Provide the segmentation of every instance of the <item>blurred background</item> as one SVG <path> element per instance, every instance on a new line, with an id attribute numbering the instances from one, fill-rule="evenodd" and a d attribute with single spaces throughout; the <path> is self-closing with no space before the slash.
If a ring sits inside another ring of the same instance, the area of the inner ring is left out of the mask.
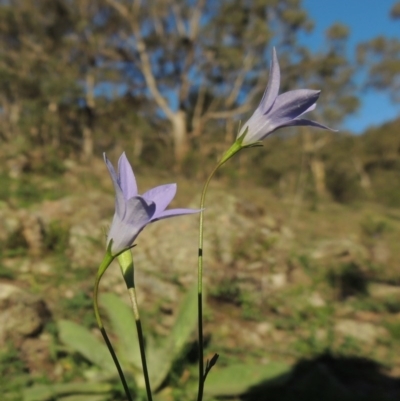
<path id="1" fill-rule="evenodd" d="M 124 395 L 112 368 L 99 356 L 104 351 L 94 320 L 91 298 L 94 276 L 104 252 L 105 235 L 114 211 L 112 185 L 101 156 L 104 151 L 114 163 L 125 150 L 137 177 L 140 194 L 156 185 L 177 181 L 179 190 L 172 207 L 197 207 L 203 182 L 223 152 L 233 143 L 240 125 L 253 113 L 267 84 L 272 47 L 276 47 L 281 69 L 281 92 L 305 88 L 322 90 L 318 105 L 309 117 L 339 130 L 338 134 L 305 127 L 274 132 L 260 147 L 243 151 L 221 169 L 211 186 L 206 215 L 205 275 L 208 297 L 205 325 L 208 357 L 220 352 L 221 358 L 209 377 L 206 399 L 224 398 L 252 400 L 398 400 L 400 391 L 400 2 L 393 0 L 318 0 L 78 0 L 0 0 L 0 388 L 7 399 L 29 401 L 56 400 L 124 400 Z M 150 225 L 139 237 L 134 251 L 140 304 L 149 342 L 155 351 L 151 369 L 162 373 L 154 380 L 158 400 L 192 399 L 196 378 L 196 341 L 191 301 L 183 301 L 196 279 L 197 217 L 189 216 Z M 112 317 L 110 304 L 127 301 L 118 266 L 111 267 L 104 278 L 101 291 L 120 295 L 103 299 L 103 309 L 136 397 L 143 397 L 141 375 L 134 356 L 123 358 L 131 338 L 121 336 L 121 328 L 130 319 Z M 182 333 L 182 345 L 170 353 L 171 332 Z"/>

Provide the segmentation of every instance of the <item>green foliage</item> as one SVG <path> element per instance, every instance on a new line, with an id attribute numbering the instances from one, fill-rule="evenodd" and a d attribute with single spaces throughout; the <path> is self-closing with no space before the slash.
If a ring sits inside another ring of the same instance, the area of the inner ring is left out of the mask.
<path id="1" fill-rule="evenodd" d="M 158 389 L 166 378 L 175 360 L 179 358 L 185 351 L 189 340 L 196 326 L 197 320 L 197 286 L 193 285 L 183 301 L 182 301 L 180 309 L 178 313 L 177 319 L 170 333 L 162 342 L 159 346 L 148 348 L 148 356 L 149 366 L 153 367 L 150 371 L 150 379 L 154 388 Z"/>
<path id="2" fill-rule="evenodd" d="M 210 296 L 216 299 L 221 302 L 226 302 L 235 304 L 240 305 L 242 301 L 241 296 L 241 292 L 237 282 L 237 279 L 233 278 L 224 278 L 212 288 L 210 292 Z"/>
<path id="3" fill-rule="evenodd" d="M 96 326 L 96 321 L 93 312 L 93 300 L 86 292 L 82 291 L 77 291 L 72 298 L 63 298 L 60 304 L 63 310 L 66 317 L 73 317 L 80 320 L 85 327 L 92 327 Z"/>
<path id="4" fill-rule="evenodd" d="M 383 299 L 375 299 L 366 297 L 362 297 L 358 299 L 353 301 L 354 306 L 359 310 L 364 310 L 382 314 L 388 313 L 391 314 L 395 314 L 400 312 L 400 301 L 398 297 L 390 296 Z"/>
<path id="5" fill-rule="evenodd" d="M 213 396 L 230 396 L 243 394 L 247 392 L 253 387 L 262 383 L 265 385 L 269 383 L 271 385 L 282 384 L 288 379 L 291 368 L 288 364 L 281 362 L 270 362 L 264 365 L 259 363 L 255 365 L 248 363 L 235 364 L 222 368 L 214 368 L 211 373 L 207 378 L 205 389 L 205 394 Z"/>
<path id="6" fill-rule="evenodd" d="M 51 252 L 59 253 L 63 253 L 67 250 L 69 238 L 69 228 L 63 222 L 59 221 L 53 220 L 46 228 L 44 235 L 43 242 L 45 249 Z"/>
<path id="7" fill-rule="evenodd" d="M 399 19 L 400 17 L 400 2 L 396 2 L 392 7 L 390 14 L 393 19 Z"/>
<path id="8" fill-rule="evenodd" d="M 21 207 L 27 207 L 35 203 L 38 203 L 43 200 L 42 193 L 34 182 L 27 175 L 18 182 L 17 186 L 13 195 L 19 200 Z"/>
<path id="9" fill-rule="evenodd" d="M 103 370 L 107 373 L 115 372 L 115 367 L 106 345 L 98 339 L 86 329 L 82 326 L 71 321 L 62 320 L 58 322 L 58 329 L 60 340 L 72 350 L 77 352 L 89 361 Z"/>
<path id="10" fill-rule="evenodd" d="M 197 321 L 197 292 L 194 285 L 182 303 L 182 307 L 170 335 L 156 345 L 149 334 L 148 341 L 150 346 L 147 351 L 150 374 L 153 388 L 157 390 L 167 377 L 175 361 L 182 357 L 185 352 L 189 340 Z M 113 332 L 117 337 L 117 345 L 118 355 L 124 366 L 129 366 L 129 371 L 135 378 L 137 385 L 141 386 L 142 382 L 141 364 L 135 324 L 130 308 L 114 294 L 106 294 L 100 299 L 109 317 Z M 87 329 L 71 321 L 61 320 L 58 324 L 58 331 L 60 339 L 71 351 L 76 352 L 100 370 L 97 377 L 114 378 L 116 373 L 111 357 L 105 345 Z M 40 387 L 38 391 L 42 394 L 57 390 Z M 64 391 L 62 385 L 58 391 Z"/>
<path id="11" fill-rule="evenodd" d="M 192 4 L 186 0 L 171 9 L 160 0 L 151 4 L 143 3 L 132 16 L 128 2 L 98 2 L 92 7 L 81 7 L 79 1 L 45 1 L 37 8 L 29 0 L 13 1 L 0 5 L 0 36 L 6 45 L 1 69 L 0 88 L 4 94 L 4 110 L 7 116 L 1 128 L 5 142 L 14 145 L 5 148 L 9 160 L 1 177 L 0 199 L 8 200 L 14 195 L 22 206 L 62 196 L 62 190 L 36 187 L 29 174 L 17 185 L 6 175 L 14 159 L 23 153 L 25 160 L 22 171 L 58 176 L 65 172 L 64 157 L 89 161 L 91 154 L 115 147 L 116 143 L 134 154 L 138 162 L 157 168 L 172 168 L 175 162 L 177 141 L 172 134 L 171 125 L 177 104 L 182 114 L 184 154 L 180 163 L 181 171 L 188 177 L 201 177 L 235 135 L 237 118 L 245 118 L 235 111 L 242 102 L 255 105 L 261 96 L 267 77 L 265 70 L 272 38 L 278 45 L 282 77 L 282 90 L 304 87 L 320 88 L 323 94 L 316 110 L 318 119 L 335 127 L 359 106 L 353 79 L 355 68 L 347 58 L 348 27 L 337 22 L 327 30 L 324 50 L 314 54 L 298 45 L 299 33 L 312 30 L 313 23 L 299 1 L 284 0 L 265 2 L 254 0 L 248 2 L 225 0 L 217 3 L 207 0 L 198 9 L 199 23 L 192 36 L 182 30 L 192 31 Z M 398 128 L 388 127 L 361 138 L 353 138 L 354 146 L 338 134 L 318 133 L 310 149 L 288 129 L 281 138 L 277 132 L 266 141 L 264 149 L 240 157 L 237 168 L 231 170 L 230 163 L 222 174 L 234 182 L 242 177 L 272 188 L 280 195 L 301 191 L 316 205 L 320 195 L 315 190 L 316 182 L 311 166 L 314 158 L 323 162 L 327 187 L 334 200 L 345 203 L 375 197 L 379 202 L 392 206 L 400 205 L 400 186 L 398 154 Z M 396 93 L 398 39 L 377 38 L 359 48 L 359 61 L 369 69 L 369 85 Z M 143 44 L 151 62 L 149 73 L 154 75 L 157 91 L 147 86 L 143 65 L 126 41 L 136 23 L 143 36 Z M 361 185 L 363 175 L 373 181 L 370 192 Z M 320 147 L 319 138 L 329 137 L 329 146 Z M 397 4 L 392 7 L 393 18 L 397 15 Z M 165 97 L 161 103 L 156 93 Z M 196 79 L 189 73 L 196 70 Z M 101 23 L 96 19 L 103 14 Z M 178 99 L 170 93 L 178 93 Z"/>
<path id="12" fill-rule="evenodd" d="M 0 173 L 0 182 L 2 183 L 0 186 L 0 201 L 6 201 L 9 199 L 11 187 L 12 185 L 12 180 L 9 176 L 9 175 L 4 173 Z"/>
<path id="13" fill-rule="evenodd" d="M 386 328 L 389 332 L 393 340 L 398 341 L 400 341 L 400 322 L 387 322 L 385 325 Z"/>
<path id="14" fill-rule="evenodd" d="M 10 234 L 7 238 L 4 244 L 4 252 L 3 250 L 4 255 L 9 257 L 26 255 L 28 250 L 28 245 L 22 231 L 22 227 L 20 227 Z"/>
<path id="15" fill-rule="evenodd" d="M 12 179 L 7 176 L 0 176 L 2 183 L 2 188 L 0 191 L 0 200 L 16 202 L 19 207 L 26 208 L 31 206 L 44 200 L 56 200 L 62 198 L 66 194 L 63 188 L 58 187 L 54 182 L 49 185 L 48 179 L 44 179 L 43 176 L 39 176 L 32 173 L 24 173 L 17 179 Z"/>
<path id="16" fill-rule="evenodd" d="M 352 262 L 333 267 L 328 274 L 328 281 L 333 288 L 337 289 L 339 299 L 345 299 L 351 296 L 365 296 L 367 293 L 367 282 L 365 274 L 357 263 Z"/>
<path id="17" fill-rule="evenodd" d="M 2 397 L 6 395 L 6 400 L 17 401 L 20 394 L 21 388 L 25 387 L 30 380 L 25 364 L 21 360 L 19 356 L 19 351 L 11 344 L 7 344 L 7 346 L 3 347 L 0 353 L 0 386 L 2 393 Z"/>
<path id="18" fill-rule="evenodd" d="M 16 275 L 14 271 L 11 269 L 6 267 L 2 262 L 0 256 L 0 279 L 14 279 Z"/>
<path id="19" fill-rule="evenodd" d="M 86 393 L 95 400 L 95 394 L 100 400 L 108 398 L 112 389 L 111 384 L 97 382 L 101 379 L 112 381 L 116 374 L 114 365 L 106 347 L 100 340 L 84 327 L 70 321 L 60 320 L 57 325 L 59 338 L 68 348 L 69 352 L 76 352 L 96 367 L 98 371 L 95 375 L 91 374 L 93 382 L 46 385 L 36 385 L 24 391 L 24 401 L 45 401 L 55 397 L 63 397 L 67 395 L 79 397 Z M 196 286 L 192 287 L 183 302 L 176 321 L 170 334 L 160 342 L 155 343 L 148 335 L 148 361 L 153 390 L 158 389 L 173 369 L 176 369 L 175 362 L 180 361 L 181 370 L 189 340 L 196 324 L 197 296 Z M 287 378 L 290 368 L 287 364 L 280 362 L 271 362 L 265 365 L 255 365 L 249 364 L 231 365 L 213 370 L 207 380 L 206 391 L 208 395 L 234 395 L 244 393 L 254 385 L 263 382 L 280 383 Z M 135 333 L 135 324 L 130 309 L 115 294 L 105 294 L 101 300 L 103 305 L 109 316 L 112 329 L 116 336 L 118 355 L 126 371 L 134 375 L 137 385 L 141 386 L 142 378 L 139 350 Z"/>
<path id="20" fill-rule="evenodd" d="M 360 198 L 360 189 L 358 177 L 356 175 L 355 171 L 338 166 L 334 167 L 327 170 L 327 178 L 326 183 L 330 193 L 335 201 L 343 203 L 349 203 L 356 200 Z"/>
<path id="21" fill-rule="evenodd" d="M 398 78 L 400 71 L 400 40 L 397 38 L 388 38 L 381 35 L 366 42 L 359 44 L 357 48 L 357 58 L 359 65 L 365 67 L 368 71 L 364 85 L 365 88 L 372 88 L 389 92 L 393 101 L 400 102 L 399 89 L 399 82 Z M 394 3 L 390 11 L 390 15 L 393 20 L 398 20 L 400 15 L 400 2 Z"/>
<path id="22" fill-rule="evenodd" d="M 107 293 L 101 296 L 102 306 L 107 313 L 114 332 L 118 335 L 119 340 L 116 348 L 118 352 L 118 355 L 124 355 L 124 358 L 137 370 L 141 371 L 141 362 L 140 351 L 137 334 L 135 321 L 131 309 L 121 302 L 119 297 L 111 293 Z"/>
<path id="23" fill-rule="evenodd" d="M 35 385 L 29 388 L 24 391 L 23 401 L 50 401 L 54 399 L 62 401 L 109 401 L 109 394 L 112 388 L 110 384 L 97 382 L 97 383 L 86 383 L 58 383 L 50 385 Z"/>
<path id="24" fill-rule="evenodd" d="M 387 221 L 370 215 L 367 216 L 362 220 L 360 224 L 362 232 L 366 237 L 371 238 L 379 238 L 388 230 L 389 226 Z"/>

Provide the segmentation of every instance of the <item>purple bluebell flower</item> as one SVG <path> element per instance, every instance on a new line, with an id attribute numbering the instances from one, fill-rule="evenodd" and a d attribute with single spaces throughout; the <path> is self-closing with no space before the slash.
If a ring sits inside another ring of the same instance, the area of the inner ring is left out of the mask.
<path id="1" fill-rule="evenodd" d="M 237 140 L 243 136 L 241 144 L 242 147 L 251 145 L 262 140 L 279 128 L 291 126 L 312 126 L 330 130 L 330 128 L 317 122 L 311 120 L 299 118 L 304 114 L 315 109 L 317 100 L 320 94 L 320 90 L 314 90 L 304 89 L 291 91 L 278 95 L 280 84 L 280 69 L 275 49 L 274 47 L 268 84 L 261 101 L 256 110 L 247 122 L 242 127 L 237 137 Z"/>
<path id="2" fill-rule="evenodd" d="M 177 185 L 176 183 L 158 186 L 139 196 L 135 177 L 131 166 L 124 153 L 119 157 L 117 174 L 113 166 L 104 153 L 104 159 L 112 179 L 116 195 L 115 202 L 115 214 L 107 238 L 107 248 L 112 240 L 111 251 L 113 256 L 130 247 L 138 235 L 146 225 L 155 221 L 171 217 L 188 214 L 198 213 L 201 210 L 189 209 L 175 209 L 165 210 L 176 194 Z"/>

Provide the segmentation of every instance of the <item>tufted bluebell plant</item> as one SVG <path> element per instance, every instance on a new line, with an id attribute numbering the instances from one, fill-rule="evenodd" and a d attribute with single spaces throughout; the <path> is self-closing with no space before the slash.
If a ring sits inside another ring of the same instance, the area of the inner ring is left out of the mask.
<path id="1" fill-rule="evenodd" d="M 135 289 L 134 266 L 131 249 L 135 240 L 139 234 L 148 224 L 159 220 L 176 216 L 197 213 L 201 210 L 189 209 L 166 209 L 176 194 L 176 183 L 158 186 L 147 191 L 143 195 L 139 195 L 136 180 L 131 166 L 124 152 L 120 157 L 117 172 L 104 153 L 104 159 L 112 180 L 115 192 L 115 213 L 107 237 L 107 249 L 106 254 L 97 272 L 93 295 L 95 316 L 100 330 L 116 366 L 128 400 L 132 400 L 127 383 L 117 357 L 103 325 L 98 306 L 98 293 L 100 280 L 112 261 L 117 258 L 131 299 L 133 312 L 137 329 L 140 351 L 148 401 L 152 401 L 152 395 L 145 353 L 145 346 L 144 339 Z"/>
<path id="2" fill-rule="evenodd" d="M 202 285 L 203 263 L 203 230 L 205 197 L 208 186 L 211 179 L 217 170 L 228 160 L 242 149 L 259 145 L 262 140 L 275 131 L 280 128 L 294 126 L 311 126 L 331 130 L 329 127 L 314 121 L 302 118 L 304 114 L 315 109 L 317 100 L 320 94 L 319 90 L 302 89 L 290 91 L 279 95 L 280 81 L 280 71 L 279 64 L 275 48 L 273 50 L 269 79 L 267 87 L 259 104 L 252 116 L 243 125 L 238 133 L 236 140 L 223 156 L 209 176 L 203 188 L 200 204 L 201 211 L 200 215 L 199 232 L 198 275 L 198 316 L 199 358 L 199 384 L 197 401 L 201 401 L 203 396 L 204 387 L 204 383 L 208 373 L 212 366 L 208 361 L 204 370 L 203 353 L 202 310 Z"/>

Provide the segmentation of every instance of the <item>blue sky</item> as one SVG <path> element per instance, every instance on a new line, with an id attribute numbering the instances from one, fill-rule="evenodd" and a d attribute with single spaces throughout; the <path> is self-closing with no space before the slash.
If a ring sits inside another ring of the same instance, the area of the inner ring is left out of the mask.
<path id="1" fill-rule="evenodd" d="M 348 49 L 350 58 L 354 54 L 357 44 L 380 35 L 400 38 L 400 20 L 392 21 L 389 15 L 391 7 L 395 4 L 397 0 L 303 0 L 303 6 L 315 24 L 313 33 L 302 36 L 302 42 L 315 51 L 323 48 L 325 30 L 334 23 L 339 22 L 346 24 L 350 29 L 349 45 Z M 358 133 L 363 132 L 366 127 L 383 123 L 400 115 L 400 105 L 391 103 L 389 96 L 380 92 L 370 91 L 362 95 L 362 103 L 358 113 L 348 118 L 343 124 L 342 128 Z"/>

